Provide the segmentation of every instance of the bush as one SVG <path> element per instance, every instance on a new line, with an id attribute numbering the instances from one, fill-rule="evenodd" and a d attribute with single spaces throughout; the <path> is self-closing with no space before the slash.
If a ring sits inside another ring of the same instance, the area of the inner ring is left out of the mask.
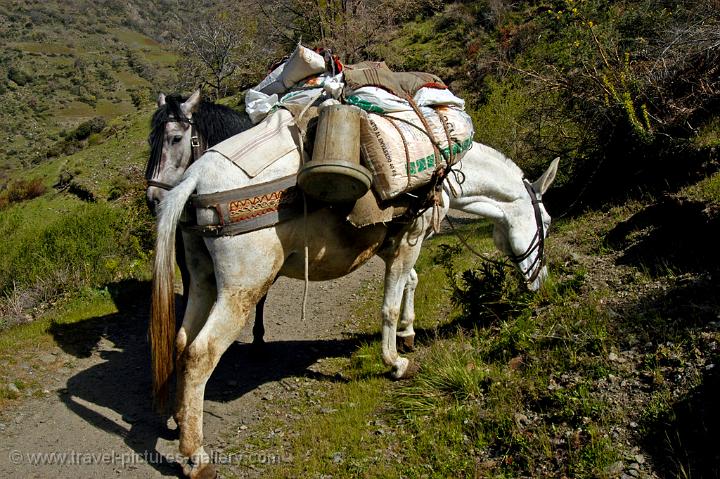
<path id="1" fill-rule="evenodd" d="M 90 120 L 84 122 L 79 125 L 75 130 L 72 136 L 78 140 L 83 140 L 88 138 L 91 134 L 100 132 L 106 127 L 106 122 L 104 118 L 100 117 L 95 117 Z"/>
<path id="2" fill-rule="evenodd" d="M 35 198 L 43 195 L 46 191 L 46 187 L 39 178 L 29 180 L 16 180 L 10 183 L 2 193 L 0 193 L 0 209 L 8 206 L 11 204 Z"/>
<path id="3" fill-rule="evenodd" d="M 28 73 L 22 69 L 14 66 L 12 66 L 9 70 L 7 75 L 9 79 L 15 83 L 20 86 L 24 86 L 32 81 L 32 76 Z"/>
<path id="4" fill-rule="evenodd" d="M 26 219 L 34 214 L 43 215 L 48 204 L 43 203 L 23 208 L 11 208 L 0 217 L 0 234 L 7 239 L 4 245 L 4 253 L 0 259 L 0 294 L 9 295 L 17 290 L 36 289 L 41 284 L 45 290 L 44 299 L 84 287 L 95 287 L 124 278 L 140 275 L 144 271 L 146 256 L 141 246 L 147 242 L 140 216 L 129 209 L 117 208 L 105 203 L 83 203 L 71 202 L 63 213 L 37 221 L 30 222 Z"/>

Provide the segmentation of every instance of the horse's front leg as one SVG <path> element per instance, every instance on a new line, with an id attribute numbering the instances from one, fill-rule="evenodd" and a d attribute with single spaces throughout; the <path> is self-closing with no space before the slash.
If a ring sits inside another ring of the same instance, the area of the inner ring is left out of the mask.
<path id="1" fill-rule="evenodd" d="M 413 325 L 415 319 L 414 298 L 415 292 L 418 282 L 418 277 L 414 267 L 410 270 L 403 294 L 402 309 L 397 334 L 397 346 L 400 351 L 410 351 L 414 349 L 414 345 L 415 333 Z"/>
<path id="2" fill-rule="evenodd" d="M 413 247 L 406 245 L 383 256 L 386 264 L 384 296 L 382 310 L 382 356 L 385 364 L 392 367 L 392 376 L 396 379 L 405 378 L 409 373 L 408 368 L 410 364 L 408 359 L 400 356 L 397 351 L 396 339 L 397 335 L 397 325 L 401 310 L 403 295 L 407 285 L 417 281 L 417 277 L 413 268 L 420 251 L 419 243 Z M 414 291 L 414 284 L 411 289 Z"/>

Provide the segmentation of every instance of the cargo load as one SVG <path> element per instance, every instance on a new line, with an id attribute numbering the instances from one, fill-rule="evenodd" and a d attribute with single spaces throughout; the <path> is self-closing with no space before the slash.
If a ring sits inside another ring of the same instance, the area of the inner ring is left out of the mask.
<path id="1" fill-rule="evenodd" d="M 246 111 L 255 123 L 259 123 L 268 115 L 280 108 L 288 109 L 296 115 L 304 115 L 310 106 L 317 106 L 329 100 L 361 108 L 360 135 L 361 164 L 371 172 L 373 189 L 380 200 L 390 200 L 428 183 L 436 172 L 458 161 L 472 145 L 474 131 L 471 118 L 464 112 L 465 102 L 451 92 L 438 76 L 422 72 L 394 72 L 383 62 L 365 62 L 355 65 L 342 65 L 336 57 L 326 50 L 314 51 L 299 45 L 287 61 L 273 69 L 263 81 L 246 93 Z M 305 167 L 305 174 L 316 170 Z M 331 128 L 322 131 L 336 131 Z"/>
<path id="2" fill-rule="evenodd" d="M 457 162 L 472 145 L 474 132 L 472 121 L 466 113 L 457 107 L 441 106 L 435 108 L 423 107 L 419 109 L 429 127 L 429 132 L 415 111 L 388 113 L 384 115 L 369 113 L 365 115 L 361 124 L 361 150 L 365 164 L 373 175 L 373 185 L 376 193 L 383 200 L 389 200 L 429 182 L 438 167 L 446 167 L 449 161 Z"/>

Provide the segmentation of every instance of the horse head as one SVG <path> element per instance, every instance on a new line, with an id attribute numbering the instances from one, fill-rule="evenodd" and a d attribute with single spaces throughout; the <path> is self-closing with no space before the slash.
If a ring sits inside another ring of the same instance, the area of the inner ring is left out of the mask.
<path id="1" fill-rule="evenodd" d="M 146 195 L 151 211 L 162 200 L 167 191 L 179 183 L 190 164 L 199 158 L 207 149 L 236 134 L 251 128 L 253 125 L 248 115 L 224 105 L 202 100 L 199 89 L 186 99 L 176 95 L 167 96 L 160 94 L 158 101 L 158 108 L 152 117 L 150 139 L 151 152 L 146 171 L 147 188 Z"/>
<path id="2" fill-rule="evenodd" d="M 531 182 L 524 178 L 521 170 L 510 160 L 499 152 L 485 145 L 475 144 L 462 161 L 459 176 L 452 176 L 451 203 L 450 207 L 490 219 L 494 223 L 493 237 L 496 247 L 514 262 L 531 290 L 537 290 L 547 276 L 547 270 L 544 264 L 545 242 L 551 219 L 544 206 L 542 197 L 554 180 L 556 175 L 559 159 L 555 159 L 541 177 L 536 182 Z"/>
<path id="3" fill-rule="evenodd" d="M 518 197 L 503 208 L 503 217 L 499 228 L 497 222 L 493 234 L 495 245 L 510 258 L 520 271 L 529 289 L 535 291 L 539 288 L 547 276 L 547 268 L 545 264 L 545 240 L 548 234 L 551 218 L 545 208 L 542 197 L 555 179 L 559 158 L 556 158 L 540 178 L 533 182 L 522 179 L 524 189 Z"/>
<path id="4" fill-rule="evenodd" d="M 179 183 L 185 171 L 194 159 L 194 154 L 202 153 L 199 137 L 194 127 L 193 116 L 200 103 L 200 91 L 198 90 L 185 100 L 176 95 L 166 96 L 161 93 L 158 98 L 158 108 L 153 116 L 150 135 L 148 139 L 151 148 L 151 152 L 146 171 L 146 178 L 148 185 L 146 196 L 148 204 L 154 213 L 156 206 L 162 199 L 166 191 L 170 189 Z"/>

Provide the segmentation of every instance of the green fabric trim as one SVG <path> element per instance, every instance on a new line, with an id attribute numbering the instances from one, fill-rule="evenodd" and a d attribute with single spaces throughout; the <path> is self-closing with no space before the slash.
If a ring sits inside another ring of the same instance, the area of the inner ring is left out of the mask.
<path id="1" fill-rule="evenodd" d="M 358 97 L 353 95 L 353 96 L 346 97 L 345 101 L 348 104 L 356 106 L 370 113 L 382 114 L 387 113 L 383 109 L 376 105 L 366 100 L 361 99 Z"/>
<path id="2" fill-rule="evenodd" d="M 410 161 L 408 167 L 408 175 L 415 175 L 429 169 L 433 169 L 436 165 L 435 160 L 435 153 L 432 154 L 414 161 Z M 458 154 L 463 152 L 469 150 L 472 145 L 472 138 L 469 138 L 460 143 L 453 143 L 452 148 L 453 154 Z M 446 159 L 450 157 L 450 148 L 448 147 L 440 150 L 441 155 Z"/>

